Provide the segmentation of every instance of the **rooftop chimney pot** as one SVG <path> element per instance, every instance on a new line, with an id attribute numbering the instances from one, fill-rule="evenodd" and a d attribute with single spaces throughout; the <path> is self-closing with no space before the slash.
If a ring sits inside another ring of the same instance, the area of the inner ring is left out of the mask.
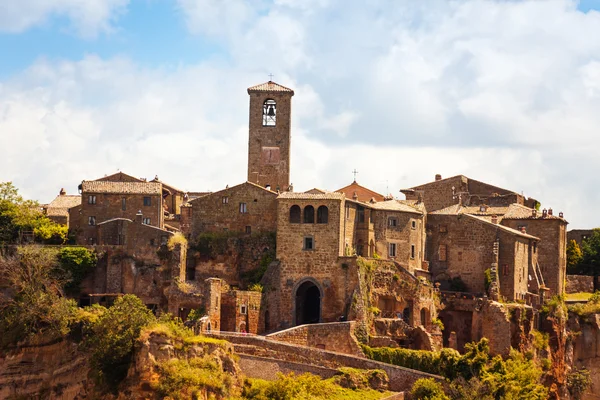
<path id="1" fill-rule="evenodd" d="M 551 216 L 553 215 L 553 211 L 552 208 L 549 208 L 548 211 L 548 215 Z"/>
<path id="2" fill-rule="evenodd" d="M 436 174 L 435 177 L 435 181 L 438 181 L 442 179 L 442 178 L 441 174 Z"/>

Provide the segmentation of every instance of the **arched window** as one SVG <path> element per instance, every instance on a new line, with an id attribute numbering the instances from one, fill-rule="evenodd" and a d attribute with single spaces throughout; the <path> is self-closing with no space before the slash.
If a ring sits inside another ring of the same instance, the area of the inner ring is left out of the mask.
<path id="1" fill-rule="evenodd" d="M 321 223 L 323 224 L 328 223 L 328 208 L 325 206 L 319 206 L 317 210 L 317 223 Z"/>
<path id="2" fill-rule="evenodd" d="M 276 126 L 276 102 L 271 99 L 267 99 L 263 105 L 263 126 Z"/>
<path id="3" fill-rule="evenodd" d="M 304 223 L 314 223 L 314 207 L 310 205 L 309 205 L 304 208 Z"/>
<path id="4" fill-rule="evenodd" d="M 301 210 L 299 206 L 297 205 L 293 205 L 290 209 L 290 213 L 289 222 L 292 223 L 300 223 L 301 221 Z"/>

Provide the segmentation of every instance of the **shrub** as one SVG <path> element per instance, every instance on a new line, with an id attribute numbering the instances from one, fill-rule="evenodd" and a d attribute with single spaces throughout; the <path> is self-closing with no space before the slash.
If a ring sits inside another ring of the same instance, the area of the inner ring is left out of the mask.
<path id="1" fill-rule="evenodd" d="M 155 317 L 136 295 L 126 295 L 116 299 L 112 307 L 108 308 L 91 326 L 90 333 L 86 342 L 91 351 L 91 364 L 95 371 L 100 382 L 105 383 L 114 388 L 125 376 L 131 360 L 135 343 L 144 327 L 155 321 Z"/>
<path id="2" fill-rule="evenodd" d="M 583 398 L 583 395 L 591 385 L 591 379 L 590 374 L 588 370 L 584 368 L 580 369 L 573 369 L 567 376 L 567 385 L 569 392 L 574 400 L 579 400 Z"/>
<path id="3" fill-rule="evenodd" d="M 69 281 L 65 286 L 65 290 L 71 293 L 78 291 L 81 283 L 88 273 L 96 266 L 97 258 L 94 252 L 84 247 L 63 247 L 58 253 L 58 261 L 62 270 L 67 274 Z"/>
<path id="4" fill-rule="evenodd" d="M 253 283 L 255 284 L 251 284 L 248 288 L 249 291 L 253 291 L 257 292 L 262 293 L 264 289 L 263 285 L 262 285 L 259 283 Z"/>
<path id="5" fill-rule="evenodd" d="M 175 246 L 179 245 L 183 248 L 187 248 L 188 241 L 187 240 L 183 234 L 179 232 L 177 232 L 172 236 L 170 237 L 167 243 L 167 247 L 170 251 L 174 250 Z"/>
<path id="6" fill-rule="evenodd" d="M 190 321 L 194 322 L 199 320 L 206 315 L 206 311 L 203 307 L 195 309 L 192 309 L 188 315 L 187 320 Z"/>
<path id="7" fill-rule="evenodd" d="M 416 400 L 451 400 L 445 394 L 441 384 L 432 378 L 421 378 L 416 381 L 413 385 L 411 391 L 412 398 Z"/>

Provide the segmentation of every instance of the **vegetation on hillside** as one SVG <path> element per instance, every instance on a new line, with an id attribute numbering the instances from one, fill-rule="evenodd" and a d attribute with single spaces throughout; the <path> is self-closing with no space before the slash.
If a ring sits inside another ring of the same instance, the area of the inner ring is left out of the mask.
<path id="1" fill-rule="evenodd" d="M 362 346 L 366 356 L 376 360 L 440 375 L 448 380 L 449 386 L 447 393 L 440 392 L 434 382 L 422 381 L 415 387 L 416 399 L 523 399 L 547 399 L 548 389 L 544 387 L 541 380 L 543 373 L 541 366 L 533 360 L 527 358 L 517 350 L 512 350 L 508 358 L 504 359 L 499 356 L 492 357 L 489 352 L 488 340 L 485 338 L 477 343 L 470 343 L 465 346 L 465 351 L 462 355 L 451 349 L 444 349 L 439 352 L 435 352 L 394 348 L 371 348 L 367 346 Z"/>
<path id="2" fill-rule="evenodd" d="M 40 206 L 36 201 L 26 200 L 18 193 L 18 189 L 10 182 L 0 182 L 0 244 L 10 244 L 18 242 L 21 234 L 26 233 L 33 233 L 36 242 L 40 243 L 55 244 L 64 244 L 67 240 L 68 227 L 56 223 L 49 219 L 42 211 Z"/>

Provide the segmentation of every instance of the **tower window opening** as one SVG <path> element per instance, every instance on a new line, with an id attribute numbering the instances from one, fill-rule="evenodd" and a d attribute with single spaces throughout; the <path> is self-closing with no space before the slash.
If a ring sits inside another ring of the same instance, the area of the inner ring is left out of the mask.
<path id="1" fill-rule="evenodd" d="M 263 105 L 263 126 L 276 126 L 276 102 L 271 99 L 267 99 Z"/>

